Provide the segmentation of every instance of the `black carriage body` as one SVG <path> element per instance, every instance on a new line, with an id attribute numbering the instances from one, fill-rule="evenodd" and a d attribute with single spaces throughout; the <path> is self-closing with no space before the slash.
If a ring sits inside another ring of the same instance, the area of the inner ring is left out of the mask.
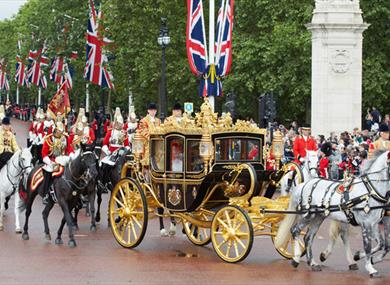
<path id="1" fill-rule="evenodd" d="M 206 209 L 210 209 L 226 203 L 230 200 L 225 194 L 223 188 L 218 186 L 226 175 L 231 171 L 229 167 L 244 163 L 250 164 L 256 172 L 257 182 L 253 195 L 264 195 L 266 185 L 272 173 L 265 170 L 263 150 L 265 135 L 256 133 L 230 132 L 216 133 L 212 134 L 212 139 L 214 150 L 213 158 L 211 166 L 207 173 L 204 170 L 204 164 L 199 152 L 202 135 L 190 135 L 177 132 L 172 132 L 162 135 L 154 135 L 150 137 L 149 151 L 150 155 L 151 185 L 156 197 L 165 208 L 174 212 L 193 212 L 202 205 Z M 240 182 L 248 187 L 249 179 L 244 173 Z M 207 202 L 203 204 L 206 198 Z"/>

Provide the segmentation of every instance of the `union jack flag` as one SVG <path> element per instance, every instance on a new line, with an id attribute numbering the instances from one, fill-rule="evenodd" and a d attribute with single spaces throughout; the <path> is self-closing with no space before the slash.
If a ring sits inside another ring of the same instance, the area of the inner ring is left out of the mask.
<path id="1" fill-rule="evenodd" d="M 217 23 L 216 39 L 210 39 L 214 48 L 215 54 L 214 58 L 208 58 L 207 53 L 206 35 L 204 21 L 202 0 L 187 0 L 188 11 L 187 28 L 187 54 L 191 70 L 196 76 L 201 76 L 201 80 L 199 94 L 202 96 L 218 96 L 222 95 L 222 78 L 228 74 L 230 70 L 232 59 L 232 41 L 233 19 L 233 14 L 234 0 L 221 0 Z"/>
<path id="2" fill-rule="evenodd" d="M 42 66 L 47 66 L 49 62 L 48 58 L 46 56 L 42 55 L 39 54 L 32 63 L 27 73 L 28 81 L 33 84 L 37 86 L 39 86 L 46 90 L 47 86 L 47 82 L 46 77 L 42 68 Z"/>
<path id="3" fill-rule="evenodd" d="M 8 81 L 8 76 L 5 70 L 0 70 L 0 90 L 4 90 L 8 91 L 10 90 L 9 79 Z"/>
<path id="4" fill-rule="evenodd" d="M 63 74 L 61 78 L 61 84 L 66 83 L 66 87 L 69 89 L 72 89 L 73 87 L 73 73 L 74 73 L 73 69 L 68 63 L 64 63 L 64 70 Z"/>
<path id="5" fill-rule="evenodd" d="M 107 69 L 107 58 L 104 54 L 103 47 L 112 42 L 101 35 L 100 30 L 102 28 L 99 22 L 102 17 L 102 12 L 95 8 L 93 0 L 89 0 L 90 10 L 90 14 L 88 22 L 87 31 L 86 59 L 86 66 L 84 72 L 84 78 L 93 83 L 103 87 L 107 87 L 113 90 L 112 76 Z"/>
<path id="6" fill-rule="evenodd" d="M 28 86 L 27 76 L 26 75 L 27 69 L 25 64 L 24 64 L 22 59 L 18 56 L 16 58 L 16 67 L 15 80 L 18 85 L 23 86 Z"/>
<path id="7" fill-rule="evenodd" d="M 64 57 L 62 57 L 58 56 L 60 57 L 55 57 L 52 61 L 51 67 L 50 70 L 50 80 L 56 82 L 54 83 L 60 84 L 62 80 L 62 77 L 64 65 Z"/>

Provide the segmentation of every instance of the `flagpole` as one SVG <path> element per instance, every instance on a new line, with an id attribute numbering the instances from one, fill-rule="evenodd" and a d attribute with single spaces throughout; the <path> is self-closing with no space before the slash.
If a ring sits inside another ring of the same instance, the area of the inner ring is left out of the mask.
<path id="1" fill-rule="evenodd" d="M 42 106 L 41 105 L 41 87 L 39 87 L 38 90 L 38 107 Z"/>
<path id="2" fill-rule="evenodd" d="M 214 48 L 215 42 L 215 0 L 209 0 L 209 62 L 210 68 L 214 68 L 211 66 L 215 64 L 215 52 Z M 215 109 L 215 98 L 213 95 L 209 95 L 209 102 L 211 106 L 213 113 Z"/>
<path id="3" fill-rule="evenodd" d="M 17 85 L 16 94 L 16 104 L 19 104 L 19 85 Z"/>
<path id="4" fill-rule="evenodd" d="M 7 91 L 6 99 L 6 103 L 10 102 L 9 101 L 9 91 Z"/>
<path id="5" fill-rule="evenodd" d="M 86 83 L 86 98 L 85 109 L 88 114 L 89 110 L 89 104 L 90 106 L 89 102 L 90 103 L 89 99 L 90 101 L 89 96 L 89 85 L 90 84 Z"/>

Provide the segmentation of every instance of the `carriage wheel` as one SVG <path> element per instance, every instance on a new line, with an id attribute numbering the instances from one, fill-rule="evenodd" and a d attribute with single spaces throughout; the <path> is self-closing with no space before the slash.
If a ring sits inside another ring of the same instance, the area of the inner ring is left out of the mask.
<path id="1" fill-rule="evenodd" d="M 275 247 L 276 251 L 283 257 L 287 259 L 292 259 L 294 256 L 294 251 L 295 241 L 294 241 L 291 236 L 290 238 L 286 243 L 284 246 L 279 248 Z M 275 240 L 279 227 L 279 223 L 274 223 L 276 224 L 272 224 L 271 233 L 271 238 L 273 243 L 275 244 Z M 302 232 L 300 236 L 299 243 L 300 249 L 302 253 L 301 256 L 305 255 L 306 249 L 305 251 L 305 246 L 303 238 L 305 234 L 305 233 Z"/>
<path id="2" fill-rule="evenodd" d="M 201 246 L 207 245 L 211 241 L 210 230 L 209 228 L 205 228 L 198 226 L 193 225 L 189 222 L 183 219 L 183 227 L 186 234 L 188 238 L 192 243 L 196 245 Z M 201 214 L 197 214 L 193 215 L 193 217 L 199 220 L 205 221 L 209 221 L 213 218 L 204 213 L 199 213 Z"/>
<path id="3" fill-rule="evenodd" d="M 253 232 L 253 227 L 250 219 L 246 212 L 243 211 L 240 207 L 234 206 L 227 206 L 220 209 L 215 215 L 212 222 L 211 233 L 211 238 L 214 249 L 219 257 L 226 262 L 233 263 L 239 262 L 246 258 L 252 248 L 254 235 Z"/>
<path id="4" fill-rule="evenodd" d="M 140 185 L 134 180 L 130 178 L 123 178 L 115 186 L 112 192 L 109 204 L 109 219 L 112 231 L 117 242 L 122 246 L 126 248 L 133 248 L 139 245 L 143 239 L 146 231 L 148 218 L 148 209 L 145 195 Z"/>

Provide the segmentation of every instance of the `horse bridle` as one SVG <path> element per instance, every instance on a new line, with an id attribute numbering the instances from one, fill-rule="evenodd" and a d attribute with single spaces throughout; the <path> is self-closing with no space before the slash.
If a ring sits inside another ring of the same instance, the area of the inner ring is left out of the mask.
<path id="1" fill-rule="evenodd" d="M 19 176 L 27 169 L 32 168 L 31 161 L 30 164 L 31 165 L 27 166 L 21 165 L 21 162 L 22 152 L 20 152 L 18 160 L 18 165 L 16 166 L 13 162 L 12 160 L 10 162 L 14 168 L 20 167 L 20 172 L 16 175 L 12 177 L 10 176 L 9 165 L 7 162 L 7 178 L 13 187 L 14 188 L 16 187 L 17 183 L 14 184 L 11 179 Z M 12 157 L 10 158 L 12 159 Z"/>
<path id="2" fill-rule="evenodd" d="M 70 161 L 69 166 L 69 171 L 71 175 L 71 176 L 74 180 L 79 181 L 81 180 L 84 181 L 87 185 L 90 178 L 91 178 L 90 175 L 90 170 L 89 170 L 92 165 L 96 164 L 96 162 L 88 165 L 85 166 L 87 166 L 87 170 L 82 173 L 79 177 L 76 177 L 72 172 L 72 161 Z M 82 157 L 86 155 L 93 154 L 95 157 L 96 159 L 96 154 L 91 151 L 89 151 L 82 153 L 81 156 Z"/>

